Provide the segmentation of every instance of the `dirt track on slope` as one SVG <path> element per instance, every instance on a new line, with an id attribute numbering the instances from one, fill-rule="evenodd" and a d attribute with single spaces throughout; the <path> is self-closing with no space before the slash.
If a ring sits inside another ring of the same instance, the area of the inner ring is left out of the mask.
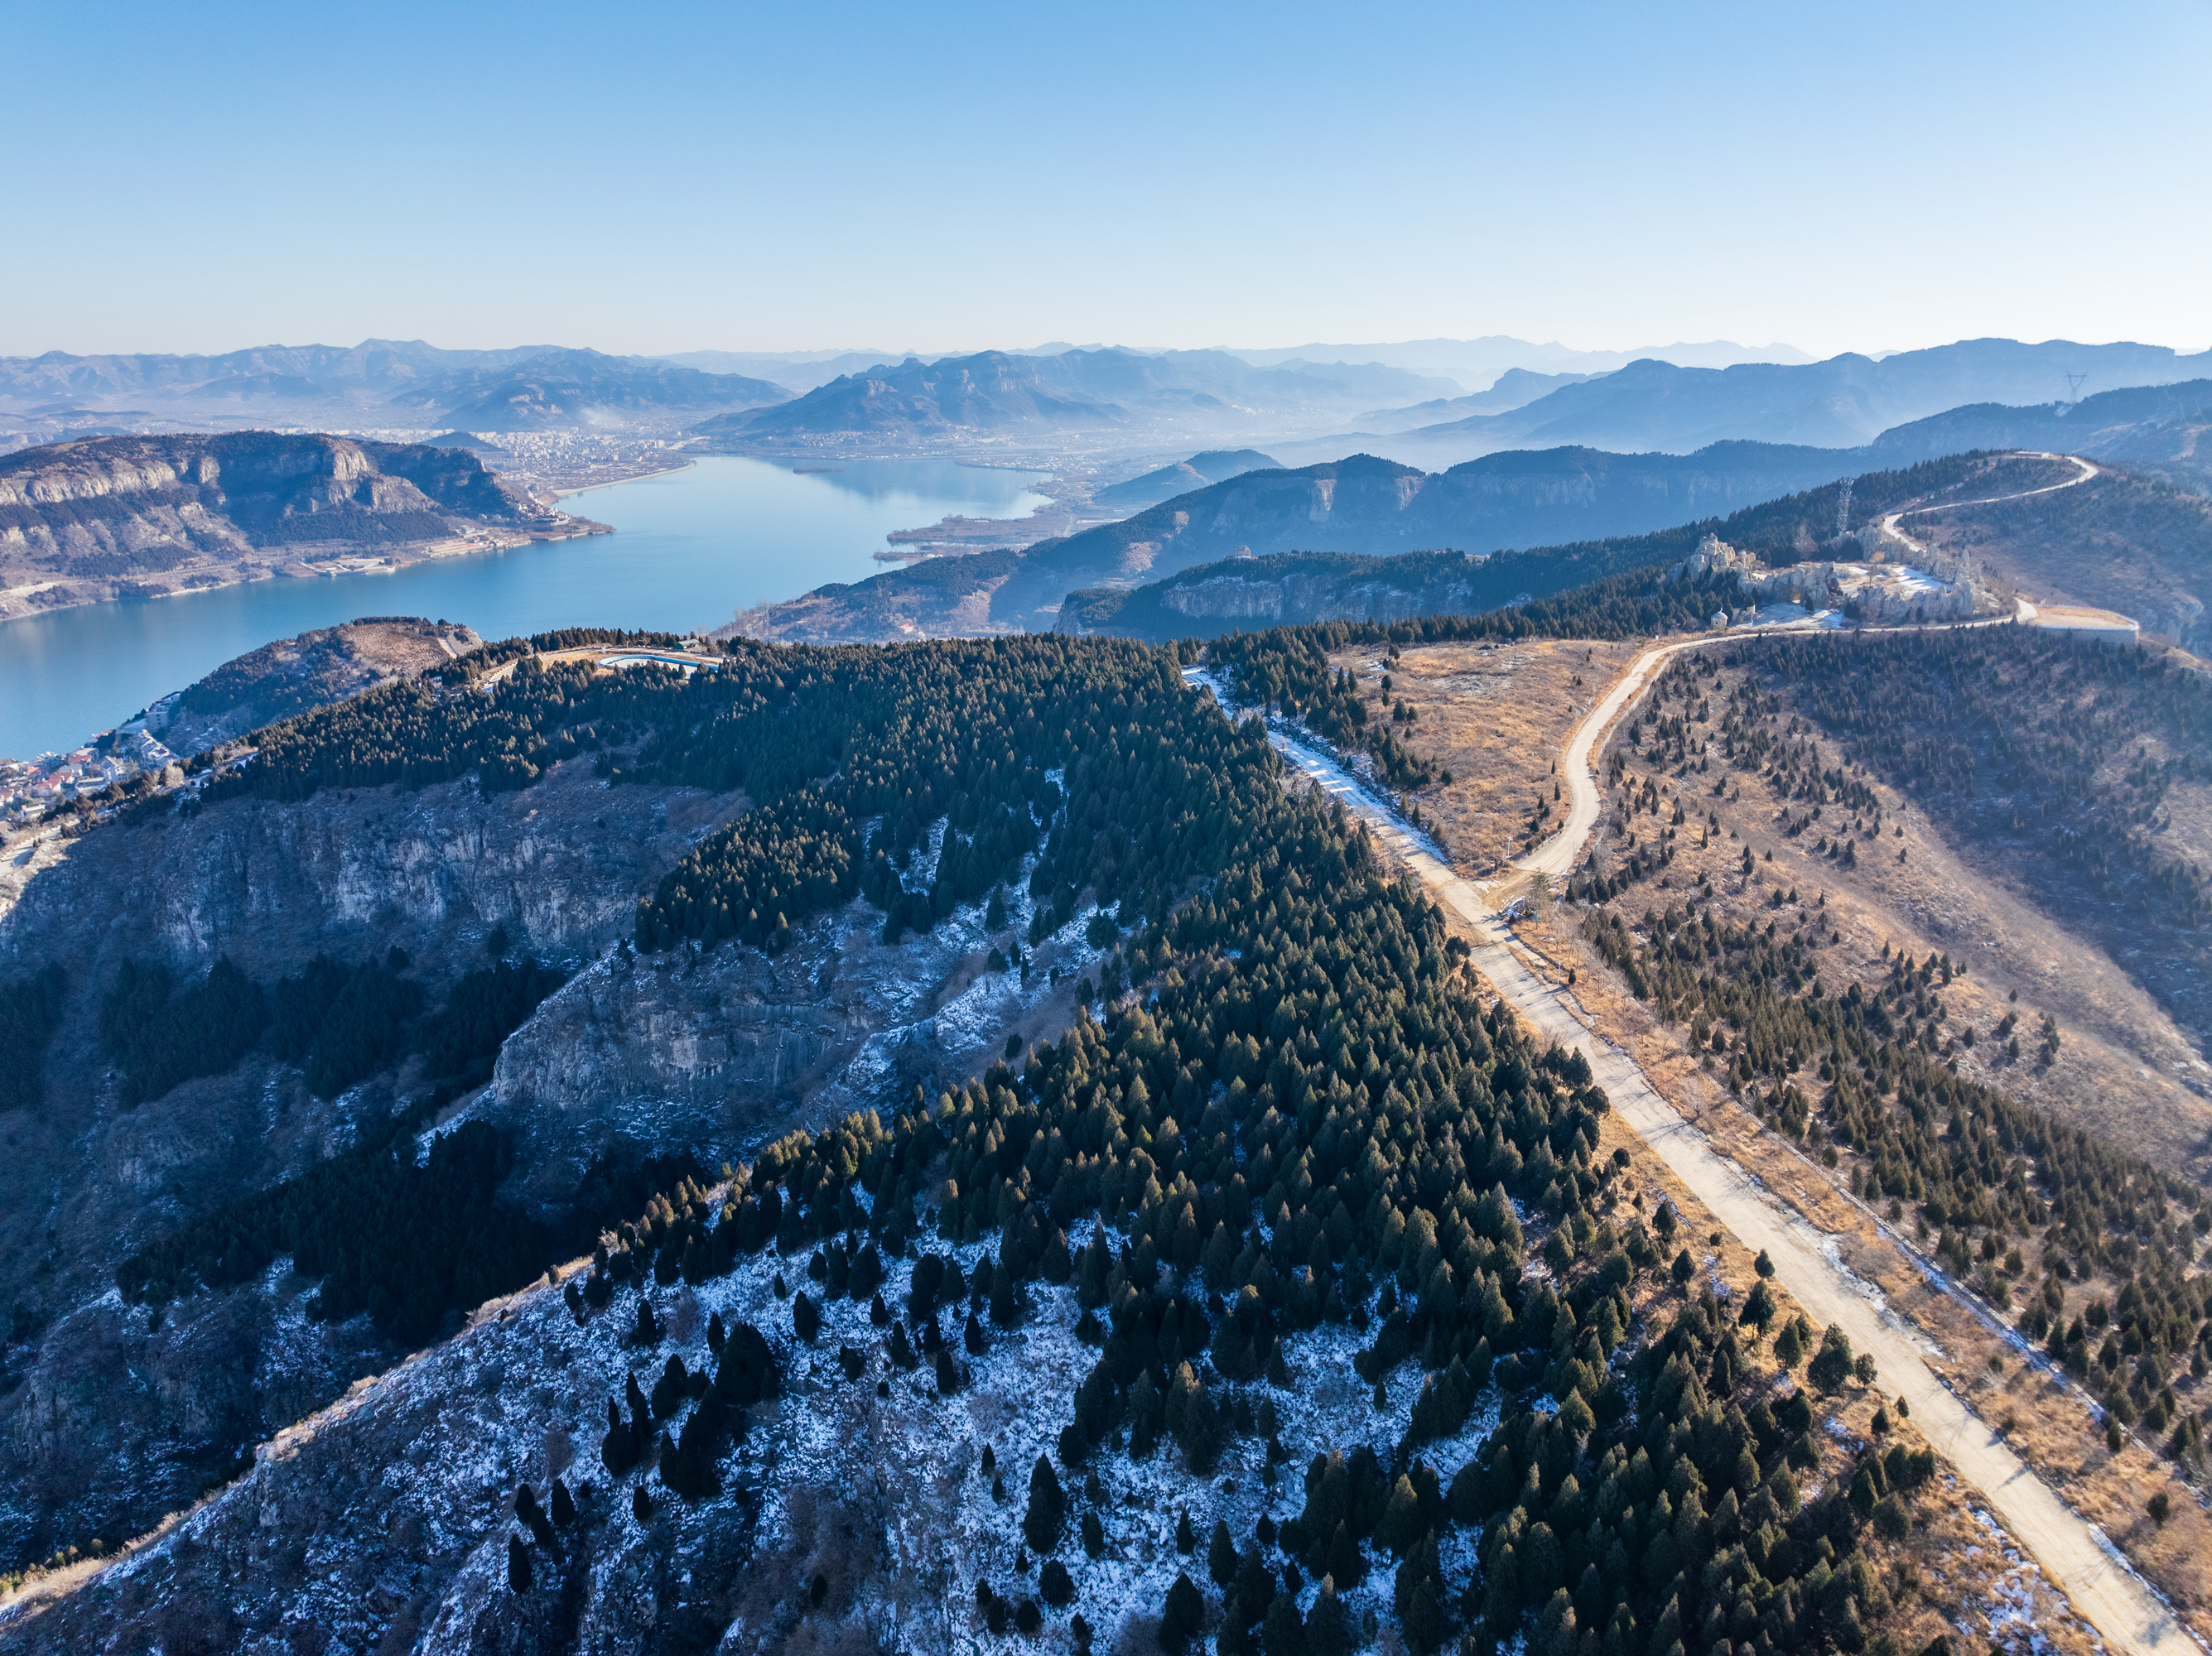
<path id="1" fill-rule="evenodd" d="M 1913 1421 L 1963 1478 L 1981 1490 L 1999 1518 L 2114 1651 L 2172 1656 L 2203 1648 L 2175 1615 L 2120 1558 L 2101 1532 L 2076 1515 L 1932 1373 L 1923 1357 L 1925 1338 L 1883 1302 L 1880 1291 L 1844 1265 L 1825 1234 L 1786 1208 L 1667 1104 L 1625 1051 L 1595 1033 L 1564 992 L 1538 978 L 1512 949 L 1489 892 L 1453 872 L 1375 796 L 1329 759 L 1271 727 L 1271 738 L 1295 770 L 1362 817 L 1388 851 L 1472 928 L 1479 940 L 1471 963 L 1546 1037 L 1583 1052 L 1620 1115 L 1746 1247 L 1770 1253 L 1781 1284 L 1813 1317 L 1843 1328 L 1856 1350 L 1873 1356 L 1886 1388 L 1911 1404 Z M 1560 873 L 1571 867 L 1597 816 L 1597 795 L 1588 758 L 1595 743 L 1648 683 L 1662 661 L 1689 644 L 1657 646 L 1638 658 L 1570 739 L 1565 768 L 1572 799 L 1566 828 L 1522 862 L 1522 870 Z"/>

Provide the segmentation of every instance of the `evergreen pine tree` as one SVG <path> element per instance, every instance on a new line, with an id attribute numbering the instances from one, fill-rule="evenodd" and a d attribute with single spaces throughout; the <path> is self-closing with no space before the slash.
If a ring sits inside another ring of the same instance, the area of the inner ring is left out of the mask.
<path id="1" fill-rule="evenodd" d="M 1048 1458 L 1041 1453 L 1035 1463 L 1030 1481 L 1028 1508 L 1023 1521 L 1023 1533 L 1032 1550 L 1042 1556 L 1056 1550 L 1064 1521 L 1066 1505 L 1064 1490 Z"/>
<path id="2" fill-rule="evenodd" d="M 1179 1573 L 1167 1593 L 1157 1637 L 1163 1651 L 1180 1652 L 1200 1627 L 1204 1615 L 1204 1598 L 1187 1574 Z"/>
<path id="3" fill-rule="evenodd" d="M 1225 1521 L 1217 1520 L 1209 1542 L 1207 1561 L 1209 1575 L 1218 1587 L 1226 1590 L 1235 1580 L 1239 1558 Z"/>
<path id="4" fill-rule="evenodd" d="M 518 1594 L 528 1592 L 533 1585 L 533 1569 L 527 1550 L 520 1536 L 510 1533 L 508 1552 L 508 1580 L 511 1591 Z"/>

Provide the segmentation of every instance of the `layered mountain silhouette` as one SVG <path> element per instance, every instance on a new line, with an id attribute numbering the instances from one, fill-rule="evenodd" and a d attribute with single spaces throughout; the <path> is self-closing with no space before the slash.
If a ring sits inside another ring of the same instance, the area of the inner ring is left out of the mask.
<path id="1" fill-rule="evenodd" d="M 1064 594 L 1078 588 L 1154 579 L 1245 550 L 1255 555 L 1318 549 L 1373 555 L 1437 548 L 1472 551 L 1628 534 L 1720 513 L 1829 480 L 1851 468 L 1831 451 L 1730 442 L 1689 456 L 1613 454 L 1585 448 L 1524 451 L 1488 456 L 1437 474 L 1365 454 L 1302 469 L 1253 471 L 1181 496 L 1128 518 L 1036 547 L 992 598 L 990 618 L 1008 626 L 1047 626 Z"/>
<path id="2" fill-rule="evenodd" d="M 34 414 L 83 413 L 128 401 L 135 416 L 160 411 L 186 422 L 266 409 L 285 409 L 287 423 L 337 416 L 398 424 L 430 420 L 465 429 L 520 430 L 588 423 L 592 416 L 658 416 L 663 422 L 789 401 L 792 392 L 780 385 L 744 376 L 708 373 L 664 361 L 541 345 L 490 351 L 448 351 L 418 342 L 368 341 L 355 347 L 268 347 L 215 355 L 135 355 L 0 359 L 0 400 Z"/>
<path id="3" fill-rule="evenodd" d="M 1970 403 L 2046 404 L 2071 397 L 2074 376 L 2081 392 L 2184 381 L 2212 374 L 2212 351 L 2187 356 L 2166 348 L 2130 343 L 2100 345 L 1982 339 L 1875 359 L 1850 353 L 1809 364 L 1745 363 L 1723 368 L 1683 367 L 1656 360 L 1639 361 L 1602 377 L 1561 387 L 1513 409 L 1424 427 L 1406 434 L 1408 442 L 1456 441 L 1497 446 L 1581 445 L 1622 452 L 1656 450 L 1686 454 L 1718 441 L 1739 440 L 1840 448 L 1863 446 L 1886 429 Z"/>
<path id="4" fill-rule="evenodd" d="M 1153 354 L 1112 348 L 1032 357 L 994 350 L 927 363 L 915 358 L 840 377 L 781 407 L 709 420 L 696 428 L 700 434 L 743 446 L 827 440 L 892 446 L 942 439 L 961 433 L 1037 435 L 1057 432 L 1140 431 L 1152 428 L 1243 429 L 1272 422 L 1314 428 L 1314 421 L 1343 417 L 1393 391 L 1456 392 L 1457 385 L 1379 366 L 1295 361 L 1261 369 L 1221 351 L 1177 351 Z"/>
<path id="5" fill-rule="evenodd" d="M 1253 448 L 1231 451 L 1206 451 L 1175 464 L 1096 491 L 1093 499 L 1097 504 L 1118 509 L 1139 509 L 1255 470 L 1278 467 L 1279 462 Z"/>

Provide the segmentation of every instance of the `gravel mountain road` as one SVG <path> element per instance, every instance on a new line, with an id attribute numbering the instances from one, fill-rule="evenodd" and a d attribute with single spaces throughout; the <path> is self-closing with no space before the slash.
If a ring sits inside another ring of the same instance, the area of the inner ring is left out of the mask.
<path id="1" fill-rule="evenodd" d="M 1979 1490 L 2004 1525 L 2113 1650 L 2134 1656 L 2194 1656 L 2203 1647 L 2096 1528 L 2072 1512 L 1925 1364 L 1926 1337 L 1887 1307 L 1881 1292 L 1832 1256 L 1833 1243 L 1736 1163 L 1716 1152 L 1705 1135 L 1655 1091 L 1630 1055 L 1594 1030 L 1565 991 L 1536 976 L 1516 949 L 1497 905 L 1520 878 L 1480 885 L 1457 874 L 1375 793 L 1334 761 L 1271 719 L 1270 739 L 1294 770 L 1361 816 L 1387 850 L 1478 933 L 1472 965 L 1546 1037 L 1582 1052 L 1621 1116 L 1747 1248 L 1767 1251 L 1782 1284 L 1815 1321 L 1842 1326 L 1856 1350 L 1872 1355 L 1886 1390 L 1910 1403 L 1912 1420 L 1963 1478 Z M 1710 639 L 1650 649 L 1640 655 L 1577 726 L 1568 743 L 1566 769 L 1573 802 L 1565 828 L 1519 862 L 1521 873 L 1562 875 L 1571 868 L 1599 815 L 1590 754 L 1613 723 L 1634 702 L 1666 658 Z"/>

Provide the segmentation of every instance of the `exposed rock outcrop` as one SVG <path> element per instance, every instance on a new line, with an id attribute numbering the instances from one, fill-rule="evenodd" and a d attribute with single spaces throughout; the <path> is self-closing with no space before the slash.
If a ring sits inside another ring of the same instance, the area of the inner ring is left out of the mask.
<path id="1" fill-rule="evenodd" d="M 334 556 L 373 551 L 381 558 L 404 558 L 471 535 L 513 543 L 605 531 L 541 505 L 488 469 L 476 455 L 449 448 L 380 443 L 324 434 L 251 431 L 210 435 L 106 436 L 23 450 L 0 458 L 0 613 L 225 584 Z"/>
<path id="2" fill-rule="evenodd" d="M 368 1331 L 308 1323 L 296 1302 L 309 1289 L 282 1281 L 176 1301 L 158 1333 L 114 1295 L 112 1271 L 132 1250 L 238 1197 L 289 1176 L 386 1121 L 408 1075 L 386 1073 L 325 1102 L 307 1094 L 298 1070 L 258 1051 L 226 1074 L 194 1079 L 127 1110 L 96 1029 L 100 999 L 125 957 L 153 957 L 191 972 L 225 955 L 264 985 L 297 970 L 319 951 L 349 962 L 402 947 L 435 1006 L 451 980 L 483 961 L 486 936 L 503 929 L 514 948 L 569 960 L 597 958 L 633 925 L 633 903 L 696 838 L 743 808 L 743 796 L 603 786 L 583 761 L 556 768 L 531 791 L 483 796 L 469 782 L 418 792 L 325 792 L 296 805 L 234 800 L 159 827 L 104 827 L 73 841 L 0 915 L 0 975 L 57 962 L 69 977 L 63 1028 L 46 1056 L 46 1097 L 38 1110 L 0 1115 L 0 1251 L 20 1264 L 6 1294 L 5 1395 L 0 1398 L 0 1556 L 19 1559 L 64 1543 L 139 1528 L 191 1495 L 231 1451 L 329 1398 L 380 1344 Z"/>
<path id="3" fill-rule="evenodd" d="M 1771 604 L 1796 604 L 1810 610 L 1834 609 L 1869 625 L 1901 625 L 1966 620 L 1990 609 L 1990 601 L 1962 568 L 1947 568 L 1942 574 L 1901 563 L 1810 561 L 1771 568 L 1755 555 L 1707 534 L 1691 556 L 1668 567 L 1668 580 L 1698 579 L 1714 575 L 1732 575 L 1747 609 Z"/>

